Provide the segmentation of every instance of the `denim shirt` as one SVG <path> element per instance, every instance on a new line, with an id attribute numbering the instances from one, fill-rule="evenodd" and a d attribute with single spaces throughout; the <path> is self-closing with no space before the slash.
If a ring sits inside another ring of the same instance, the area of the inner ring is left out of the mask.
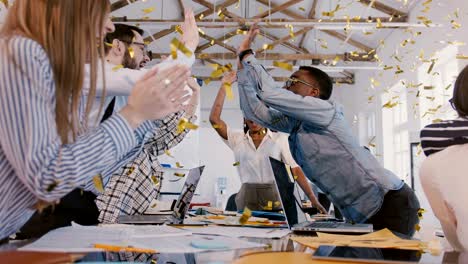
<path id="1" fill-rule="evenodd" d="M 258 63 L 254 56 L 250 56 L 243 60 L 243 69 L 238 72 L 238 81 L 241 107 L 245 117 L 271 129 L 291 134 L 289 140 L 292 155 L 310 180 L 321 189 L 340 210 L 349 222 L 364 223 L 380 209 L 385 195 L 389 190 L 399 190 L 404 185 L 403 181 L 390 171 L 383 168 L 372 154 L 359 145 L 344 117 L 342 106 L 330 100 L 324 100 L 308 96 L 304 97 L 278 87 L 273 79 L 263 66 Z"/>

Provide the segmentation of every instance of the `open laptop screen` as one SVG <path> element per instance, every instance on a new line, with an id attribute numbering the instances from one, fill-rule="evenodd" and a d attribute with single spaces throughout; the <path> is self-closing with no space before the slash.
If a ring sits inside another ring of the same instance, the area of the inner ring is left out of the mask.
<path id="1" fill-rule="evenodd" d="M 202 173 L 204 169 L 204 165 L 190 170 L 180 195 L 177 201 L 174 206 L 173 212 L 174 224 L 181 224 L 183 221 L 188 210 L 198 184 Z"/>
<path id="2" fill-rule="evenodd" d="M 270 157 L 270 161 L 274 175 L 277 189 L 278 193 L 280 197 L 283 208 L 287 221 L 289 228 L 298 223 L 298 217 L 294 194 L 294 188 L 295 186 L 293 182 L 291 182 L 290 178 L 287 172 L 285 164 L 282 162 Z"/>

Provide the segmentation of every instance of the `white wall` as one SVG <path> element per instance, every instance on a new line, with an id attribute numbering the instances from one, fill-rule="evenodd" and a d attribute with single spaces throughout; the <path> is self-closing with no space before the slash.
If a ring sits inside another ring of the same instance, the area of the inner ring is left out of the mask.
<path id="1" fill-rule="evenodd" d="M 456 54 L 468 54 L 468 46 L 456 46 L 448 44 L 449 41 L 467 42 L 468 28 L 468 1 L 450 0 L 433 0 L 429 13 L 422 13 L 423 7 L 420 2 L 411 12 L 410 21 L 414 23 L 418 22 L 417 17 L 424 16 L 432 20 L 434 24 L 440 24 L 440 27 L 426 27 L 413 29 L 413 34 L 409 32 L 395 31 L 385 39 L 385 46 L 378 50 L 378 54 L 382 61 L 382 65 L 400 66 L 404 73 L 396 76 L 395 69 L 386 71 L 362 72 L 356 74 L 356 86 L 351 89 L 337 89 L 337 96 L 346 107 L 347 117 L 359 116 L 357 132 L 361 143 L 365 145 L 369 139 L 375 136 L 375 145 L 374 152 L 385 167 L 393 171 L 410 173 L 409 146 L 405 145 L 411 142 L 419 142 L 419 133 L 421 128 L 438 118 L 443 119 L 451 118 L 454 114 L 447 102 L 451 95 L 455 78 L 459 71 L 467 64 L 468 60 L 456 60 Z M 420 153 L 416 158 L 416 175 L 415 188 L 423 208 L 430 209 L 426 199 L 421 189 L 418 174 L 418 168 L 424 158 L 424 154 Z M 422 63 L 418 57 L 423 50 L 425 59 L 438 59 L 430 75 L 427 72 L 431 63 Z M 375 115 L 375 133 L 368 135 L 367 122 L 366 117 Z M 390 109 L 381 108 L 385 103 L 394 96 L 400 96 L 394 100 L 400 102 L 397 107 Z M 439 225 L 430 211 L 425 220 L 436 226 Z M 405 83 L 422 84 L 419 88 L 408 88 L 401 84 L 402 79 Z M 380 86 L 371 89 L 370 77 L 380 82 Z M 458 29 L 452 29 L 451 20 L 455 20 L 463 26 Z M 406 39 L 412 39 L 417 42 L 402 47 L 401 43 Z M 434 114 L 426 114 L 428 109 L 440 107 Z M 397 52 L 402 62 L 398 62 L 391 56 Z M 454 12 L 459 8 L 459 18 L 455 18 Z M 400 132 L 406 133 L 406 140 L 396 136 L 402 136 Z M 424 86 L 435 86 L 432 90 L 424 89 Z M 413 36 L 416 31 L 423 33 L 417 37 Z M 400 124 L 394 120 L 404 120 Z M 404 179 L 408 175 L 398 175 Z M 400 160 L 401 152 L 405 158 Z M 372 103 L 367 99 L 372 96 Z M 448 90 L 444 88 L 452 84 Z M 427 98 L 434 97 L 433 101 Z"/>

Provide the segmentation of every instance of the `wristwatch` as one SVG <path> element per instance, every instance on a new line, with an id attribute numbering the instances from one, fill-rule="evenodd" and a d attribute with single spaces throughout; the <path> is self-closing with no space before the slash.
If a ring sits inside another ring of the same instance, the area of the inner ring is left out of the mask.
<path id="1" fill-rule="evenodd" d="M 239 58 L 241 62 L 242 62 L 245 56 L 249 54 L 255 55 L 255 52 L 251 49 L 246 49 L 248 50 L 241 51 L 239 54 Z"/>

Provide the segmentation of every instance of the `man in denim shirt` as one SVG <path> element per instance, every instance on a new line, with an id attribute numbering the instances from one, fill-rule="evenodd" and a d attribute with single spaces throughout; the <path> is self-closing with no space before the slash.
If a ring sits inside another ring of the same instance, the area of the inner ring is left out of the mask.
<path id="1" fill-rule="evenodd" d="M 250 49 L 250 45 L 258 32 L 258 27 L 254 24 L 241 45 L 239 56 L 241 63 L 238 75 L 238 82 L 241 107 L 245 117 L 271 129 L 291 134 L 289 140 L 292 156 L 302 168 L 309 179 L 321 189 L 339 209 L 348 221 L 358 223 L 372 223 L 375 230 L 386 228 L 408 236 L 412 236 L 419 221 L 418 217 L 419 203 L 413 191 L 404 182 L 391 172 L 383 168 L 371 154 L 359 145 L 344 117 L 342 106 L 329 99 L 332 93 L 332 82 L 329 76 L 321 70 L 311 67 L 302 67 L 291 76 L 283 89 L 279 88 L 271 76 L 257 60 Z"/>

